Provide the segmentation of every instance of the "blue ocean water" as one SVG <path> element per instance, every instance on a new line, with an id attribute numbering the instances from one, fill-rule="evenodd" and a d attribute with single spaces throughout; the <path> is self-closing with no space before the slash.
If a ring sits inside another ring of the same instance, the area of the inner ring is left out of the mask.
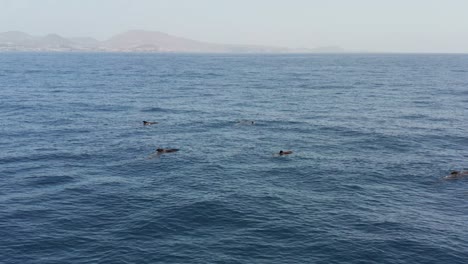
<path id="1" fill-rule="evenodd" d="M 468 263 L 468 180 L 441 180 L 452 169 L 468 169 L 468 55 L 389 55 L 367 54 L 337 55 L 243 55 L 29 53 L 0 53 L 0 263 L 380 263 Z M 154 151 L 158 148 L 180 148 L 179 152 L 157 156 Z M 274 156 L 280 150 L 294 150 L 292 156 Z M 160 122 L 152 126 L 142 126 L 143 120 Z"/>

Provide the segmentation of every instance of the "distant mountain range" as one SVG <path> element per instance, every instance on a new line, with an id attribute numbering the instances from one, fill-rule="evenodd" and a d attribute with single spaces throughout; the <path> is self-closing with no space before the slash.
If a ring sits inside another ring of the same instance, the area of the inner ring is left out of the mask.
<path id="1" fill-rule="evenodd" d="M 213 53 L 339 53 L 345 51 L 339 47 L 324 47 L 313 49 L 293 49 L 281 47 L 276 47 L 252 45 L 232 45 L 208 43 L 170 35 L 165 33 L 155 31 L 133 30 L 112 37 L 106 41 L 101 41 L 91 38 L 65 38 L 56 34 L 51 34 L 44 36 L 33 36 L 23 32 L 15 31 L 0 33 L 0 51 L 50 51 L 65 52 L 69 51 L 106 52 L 148 52 Z"/>

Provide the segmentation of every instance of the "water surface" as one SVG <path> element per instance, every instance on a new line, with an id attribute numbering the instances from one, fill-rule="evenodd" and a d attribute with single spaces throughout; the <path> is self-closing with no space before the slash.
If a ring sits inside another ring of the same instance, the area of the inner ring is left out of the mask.
<path id="1" fill-rule="evenodd" d="M 465 263 L 468 258 L 468 180 L 444 181 L 440 179 L 451 169 L 468 168 L 468 55 L 227 55 L 36 53 L 0 53 L 0 262 L 9 263 L 449 263 Z M 159 156 L 153 155 L 157 147 L 180 148 L 180 152 Z M 280 150 L 293 150 L 294 154 L 282 157 L 273 156 Z M 143 120 L 160 122 L 152 126 L 142 126 Z"/>

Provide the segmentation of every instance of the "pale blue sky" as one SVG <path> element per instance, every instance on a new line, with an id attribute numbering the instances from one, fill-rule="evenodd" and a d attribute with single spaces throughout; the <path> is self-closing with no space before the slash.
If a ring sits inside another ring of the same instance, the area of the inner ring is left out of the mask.
<path id="1" fill-rule="evenodd" d="M 15 30 L 23 31 L 35 35 L 55 33 L 68 37 L 81 36 L 91 36 L 101 40 L 130 29 L 156 30 L 179 36 L 210 42 L 236 44 L 255 44 L 294 47 L 340 46 L 349 50 L 411 52 L 468 52 L 468 0 L 0 0 L 0 32 Z"/>

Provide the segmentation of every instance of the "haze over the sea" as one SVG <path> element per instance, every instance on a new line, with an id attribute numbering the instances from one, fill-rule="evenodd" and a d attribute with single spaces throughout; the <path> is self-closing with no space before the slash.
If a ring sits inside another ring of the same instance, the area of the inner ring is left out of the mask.
<path id="1" fill-rule="evenodd" d="M 79 37 L 91 37 L 101 41 L 106 40 L 117 34 L 134 29 L 165 32 L 172 35 L 209 43 L 219 43 L 237 45 L 258 45 L 262 46 L 312 49 L 320 47 L 338 46 L 350 51 L 386 52 L 461 53 L 468 53 L 468 19 L 466 15 L 468 8 L 468 0 L 418 0 L 406 1 L 402 0 L 386 1 L 358 0 L 353 1 L 341 0 L 321 1 L 297 0 L 291 1 L 275 0 L 271 1 L 263 0 L 249 1 L 245 0 L 231 1 L 200 0 L 196 1 L 176 0 L 167 1 L 163 0 L 99 0 L 66 1 L 60 0 L 0 0 L 0 32 L 19 31 L 36 36 L 43 36 L 52 33 L 68 38 Z"/>

